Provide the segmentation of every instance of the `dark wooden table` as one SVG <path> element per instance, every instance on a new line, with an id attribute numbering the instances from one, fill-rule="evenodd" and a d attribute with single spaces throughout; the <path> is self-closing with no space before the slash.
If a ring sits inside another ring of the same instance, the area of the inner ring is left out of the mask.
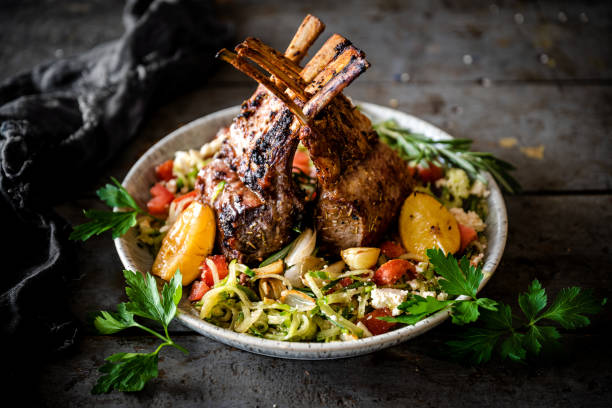
<path id="1" fill-rule="evenodd" d="M 483 294 L 516 306 L 516 296 L 536 276 L 552 295 L 571 285 L 594 288 L 599 296 L 610 297 L 612 200 L 612 7 L 604 1 L 581 5 L 576 2 L 469 2 L 447 1 L 413 2 L 363 0 L 354 2 L 222 1 L 219 5 L 221 18 L 234 22 L 239 40 L 251 34 L 283 50 L 303 16 L 310 11 L 328 24 L 326 33 L 341 32 L 367 53 L 373 67 L 346 90 L 351 97 L 394 107 L 420 117 L 460 137 L 475 139 L 474 149 L 489 151 L 515 164 L 525 194 L 506 197 L 509 219 L 509 238 L 502 264 Z M 114 336 L 85 335 L 70 356 L 43 366 L 38 390 L 50 406 L 221 406 L 225 407 L 380 406 L 486 406 L 597 407 L 610 406 L 612 399 L 612 353 L 608 331 L 612 318 L 609 307 L 586 329 L 564 333 L 564 352 L 524 365 L 494 362 L 478 367 L 462 366 L 440 356 L 439 349 L 456 329 L 448 322 L 418 338 L 392 348 L 361 357 L 332 361 L 293 361 L 265 357 L 234 349 L 196 334 L 177 324 L 172 327 L 172 335 L 191 352 L 188 357 L 175 350 L 163 350 L 159 376 L 138 393 L 95 396 L 89 394 L 105 357 L 119 351 L 151 351 L 157 341 L 137 332 Z M 120 1 L 9 2 L 0 7 L 0 79 L 55 56 L 77 53 L 122 34 Z M 254 83 L 229 67 L 222 67 L 203 88 L 170 102 L 152 115 L 136 140 L 121 153 L 108 169 L 108 176 L 123 177 L 133 162 L 161 137 L 195 118 L 241 102 L 254 90 Z M 79 251 L 80 280 L 70 302 L 76 315 L 84 323 L 92 310 L 111 309 L 124 298 L 121 266 L 109 235 L 87 241 Z M 92 182 L 88 194 L 57 209 L 73 223 L 83 222 L 79 209 L 98 205 L 93 192 L 106 178 Z"/>

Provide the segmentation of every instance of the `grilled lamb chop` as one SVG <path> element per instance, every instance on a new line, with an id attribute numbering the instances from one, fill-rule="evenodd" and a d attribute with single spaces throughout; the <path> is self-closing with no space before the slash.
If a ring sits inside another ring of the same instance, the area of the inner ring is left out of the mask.
<path id="1" fill-rule="evenodd" d="M 304 196 L 291 177 L 293 155 L 300 140 L 307 147 L 316 169 L 320 187 L 320 198 L 316 205 L 316 224 L 321 243 L 331 249 L 370 244 L 377 240 L 385 231 L 410 189 L 410 178 L 406 164 L 390 149 L 379 142 L 369 120 L 357 110 L 340 92 L 369 66 L 364 55 L 347 40 L 337 34 L 331 37 L 303 69 L 296 64 L 322 30 L 323 24 L 308 15 L 284 56 L 255 39 L 249 38 L 235 48 L 237 54 L 222 49 L 218 56 L 261 83 L 254 95 L 243 104 L 241 112 L 224 134 L 226 138 L 222 148 L 215 158 L 200 174 L 198 186 L 203 201 L 211 203 L 217 212 L 218 242 L 225 255 L 249 263 L 278 250 L 290 240 L 292 227 L 304 212 Z M 273 76 L 267 77 L 247 62 L 247 58 L 264 68 Z M 220 194 L 217 189 L 221 182 L 227 183 Z"/>
<path id="2" fill-rule="evenodd" d="M 315 210 L 315 222 L 319 245 L 330 251 L 351 247 L 372 245 L 379 240 L 397 215 L 404 198 L 410 193 L 413 183 L 407 163 L 379 139 L 370 122 L 344 95 L 339 95 L 316 116 L 310 125 L 302 127 L 300 137 L 302 144 L 306 146 L 317 172 L 320 193 Z M 340 51 L 347 43 L 341 36 L 333 35 L 306 66 L 302 72 L 303 79 L 308 82 L 311 73 L 338 57 Z M 316 78 L 305 91 L 310 92 L 318 86 Z"/>
<path id="3" fill-rule="evenodd" d="M 248 263 L 261 260 L 268 254 L 278 250 L 288 243 L 291 237 L 292 228 L 304 214 L 304 194 L 294 182 L 291 174 L 293 157 L 299 141 L 298 134 L 300 123 L 286 105 L 292 101 L 285 95 L 280 99 L 263 86 L 259 86 L 253 96 L 243 103 L 241 111 L 229 128 L 223 130 L 219 136 L 225 138 L 221 149 L 210 163 L 200 172 L 196 188 L 200 193 L 200 200 L 211 204 L 216 211 L 217 223 L 217 243 L 226 257 Z M 309 15 L 301 25 L 285 54 L 286 61 L 294 66 L 300 60 L 323 29 L 323 23 Z M 254 70 L 259 81 L 274 86 L 273 82 Z M 226 183 L 220 192 L 221 184 Z"/>

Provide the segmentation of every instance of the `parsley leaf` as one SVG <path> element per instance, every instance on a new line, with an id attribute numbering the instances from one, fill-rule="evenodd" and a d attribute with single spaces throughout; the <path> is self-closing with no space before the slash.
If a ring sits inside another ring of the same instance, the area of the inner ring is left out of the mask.
<path id="1" fill-rule="evenodd" d="M 550 348 L 558 345 L 559 344 L 558 340 L 561 336 L 555 327 L 549 326 L 539 326 L 531 325 L 525 334 L 524 343 L 525 348 L 530 352 L 536 355 L 541 351 L 542 347 L 546 347 Z"/>
<path id="2" fill-rule="evenodd" d="M 444 278 L 440 283 L 441 288 L 450 295 L 464 295 L 472 298 L 476 298 L 476 293 L 483 278 L 483 275 L 481 270 L 470 265 L 469 260 L 465 257 L 462 258 L 459 264 L 452 254 L 445 255 L 443 251 L 439 249 L 428 249 L 427 253 L 430 262 L 434 267 L 435 272 Z"/>
<path id="3" fill-rule="evenodd" d="M 130 327 L 134 327 L 138 324 L 134 320 L 134 315 L 128 311 L 125 303 L 121 303 L 117 306 L 118 312 L 114 313 L 113 312 L 101 311 L 99 316 L 96 317 L 93 324 L 100 334 L 112 334 Z"/>
<path id="4" fill-rule="evenodd" d="M 427 314 L 418 314 L 416 315 L 409 315 L 389 316 L 385 316 L 377 317 L 377 319 L 382 320 L 388 322 L 396 323 L 400 323 L 408 325 L 413 325 L 417 323 L 427 317 Z"/>
<path id="5" fill-rule="evenodd" d="M 538 355 L 543 348 L 551 348 L 557 346 L 561 335 L 555 327 L 537 325 L 542 320 L 547 319 L 559 323 L 564 329 L 572 329 L 588 325 L 591 321 L 584 315 L 598 313 L 607 300 L 599 301 L 593 296 L 592 291 L 573 287 L 561 290 L 549 308 L 545 310 L 548 298 L 539 281 L 535 280 L 529 285 L 527 292 L 520 294 L 518 298 L 519 306 L 524 316 L 514 323 L 510 306 L 502 304 L 497 305 L 497 311 L 489 310 L 483 310 L 478 320 L 479 326 L 466 328 L 458 339 L 447 343 L 453 355 L 466 358 L 476 363 L 487 362 L 491 357 L 493 351 L 497 351 L 500 358 L 521 362 L 525 361 L 528 354 Z"/>
<path id="6" fill-rule="evenodd" d="M 590 320 L 583 314 L 594 314 L 599 312 L 605 301 L 601 302 L 597 301 L 590 290 L 583 290 L 577 287 L 562 289 L 553 303 L 548 310 L 538 317 L 536 321 L 543 319 L 549 319 L 558 322 L 564 329 L 573 329 L 586 326 L 590 324 Z"/>
<path id="7" fill-rule="evenodd" d="M 94 235 L 98 235 L 108 230 L 112 229 L 112 237 L 114 239 L 126 233 L 129 229 L 137 224 L 137 212 L 133 211 L 125 212 L 113 212 L 94 210 L 85 210 L 84 215 L 92 220 L 84 224 L 79 225 L 74 228 L 69 237 L 72 240 L 80 240 L 85 241 Z"/>
<path id="8" fill-rule="evenodd" d="M 108 184 L 105 186 L 97 190 L 96 193 L 100 199 L 106 203 L 110 207 L 127 207 L 133 210 L 140 211 L 139 207 L 135 201 L 123 186 L 112 176 L 111 179 L 115 185 Z"/>
<path id="9" fill-rule="evenodd" d="M 452 355 L 457 358 L 468 360 L 474 363 L 479 364 L 490 360 L 495 347 L 499 342 L 508 332 L 512 327 L 512 316 L 510 307 L 506 305 L 500 304 L 497 311 L 486 310 L 481 313 L 480 318 L 481 327 L 471 327 L 467 329 L 459 336 L 457 340 L 447 342 Z"/>
<path id="10" fill-rule="evenodd" d="M 157 365 L 159 351 L 166 346 L 172 346 L 186 353 L 186 349 L 176 344 L 168 335 L 168 325 L 177 313 L 177 305 L 181 298 L 182 292 L 182 277 L 178 269 L 169 283 L 164 283 L 160 297 L 154 277 L 148 273 L 144 276 L 138 272 L 125 270 L 124 274 L 127 284 L 126 293 L 130 301 L 126 303 L 120 303 L 117 307 L 117 312 L 109 312 L 103 311 L 95 318 L 94 325 L 101 334 L 112 334 L 131 327 L 137 327 L 157 337 L 163 341 L 153 353 L 119 353 L 106 358 L 107 363 L 99 369 L 104 375 L 99 378 L 97 383 L 92 390 L 93 394 L 107 393 L 114 389 L 120 391 L 140 391 L 148 380 L 157 377 L 158 373 Z M 141 316 L 155 321 L 163 327 L 163 335 L 135 321 L 133 316 Z"/>
<path id="11" fill-rule="evenodd" d="M 98 394 L 107 393 L 114 389 L 118 391 L 141 391 L 147 381 L 158 376 L 158 352 L 148 354 L 140 353 L 117 353 L 105 359 L 108 362 L 98 370 L 106 375 L 100 377 L 97 383 L 92 390 L 92 394 Z"/>
<path id="12" fill-rule="evenodd" d="M 533 321 L 534 317 L 547 305 L 547 295 L 539 282 L 536 278 L 529 286 L 527 292 L 519 295 L 518 302 L 521 309 L 529 321 Z"/>
<path id="13" fill-rule="evenodd" d="M 454 301 L 441 301 L 432 296 L 424 298 L 420 296 L 416 295 L 410 299 L 398 305 L 398 308 L 408 314 L 394 317 L 379 317 L 378 319 L 391 322 L 401 323 L 411 325 L 416 323 L 430 315 L 445 308 Z"/>
<path id="14" fill-rule="evenodd" d="M 459 301 L 455 303 L 451 314 L 453 324 L 461 325 L 473 322 L 477 320 L 480 314 L 478 308 L 478 304 L 475 302 L 467 300 L 468 301 Z"/>
<path id="15" fill-rule="evenodd" d="M 113 239 L 117 238 L 125 234 L 129 229 L 137 224 L 137 215 L 145 213 L 142 209 L 140 209 L 135 201 L 127 191 L 115 178 L 111 178 L 115 185 L 108 184 L 96 191 L 99 198 L 111 207 L 131 208 L 131 211 L 123 211 L 115 212 L 111 211 L 85 210 L 83 215 L 92 220 L 83 224 L 76 226 L 70 234 L 69 239 L 85 241 L 95 235 L 98 235 L 108 230 L 112 230 L 112 235 Z"/>
<path id="16" fill-rule="evenodd" d="M 490 310 L 495 311 L 497 302 L 486 298 L 477 298 L 476 294 L 484 276 L 481 269 L 470 265 L 469 261 L 467 257 L 462 257 L 458 263 L 452 254 L 445 255 L 443 251 L 439 249 L 428 249 L 427 253 L 430 262 L 433 266 L 435 271 L 443 278 L 439 281 L 441 289 L 450 295 L 457 296 L 466 296 L 472 298 L 472 300 L 456 300 L 453 304 L 452 312 L 451 314 L 453 323 L 461 325 L 473 322 L 477 320 L 479 316 L 479 307 Z"/>
<path id="17" fill-rule="evenodd" d="M 164 285 L 162 292 L 162 297 L 160 298 L 155 279 L 151 274 L 144 275 L 127 270 L 124 270 L 124 276 L 128 285 L 126 292 L 131 301 L 127 305 L 127 309 L 135 315 L 143 317 L 159 322 L 165 326 L 167 326 L 174 316 L 176 312 L 176 305 L 182 294 L 182 288 L 180 279 L 180 274 L 175 274 L 169 284 Z"/>
<path id="18" fill-rule="evenodd" d="M 508 358 L 514 361 L 521 361 L 525 359 L 526 355 L 526 351 L 523 347 L 523 341 L 524 335 L 516 332 L 512 332 L 500 345 L 499 352 L 502 359 Z"/>
<path id="19" fill-rule="evenodd" d="M 457 340 L 447 342 L 451 355 L 457 359 L 470 361 L 475 364 L 480 364 L 490 360 L 496 343 L 503 332 L 496 331 L 483 328 L 471 328 L 464 332 L 462 336 Z"/>

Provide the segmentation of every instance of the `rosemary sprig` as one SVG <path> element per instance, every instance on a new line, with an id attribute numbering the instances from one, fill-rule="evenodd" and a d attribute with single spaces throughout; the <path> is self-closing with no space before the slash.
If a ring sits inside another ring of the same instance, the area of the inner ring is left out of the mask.
<path id="1" fill-rule="evenodd" d="M 469 151 L 473 140 L 467 139 L 434 140 L 422 135 L 413 133 L 409 130 L 402 128 L 393 120 L 388 120 L 374 125 L 375 129 L 382 141 L 398 152 L 400 156 L 406 160 L 427 167 L 429 162 L 436 164 L 446 163 L 461 168 L 473 179 L 477 179 L 486 184 L 485 172 L 489 172 L 504 191 L 513 194 L 521 192 L 521 187 L 517 180 L 512 177 L 508 172 L 515 169 L 513 165 L 488 153 Z"/>

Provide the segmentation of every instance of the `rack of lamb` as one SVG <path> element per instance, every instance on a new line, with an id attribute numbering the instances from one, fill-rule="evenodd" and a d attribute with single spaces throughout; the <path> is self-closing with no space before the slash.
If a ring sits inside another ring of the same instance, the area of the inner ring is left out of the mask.
<path id="1" fill-rule="evenodd" d="M 298 64 L 324 28 L 323 22 L 309 14 L 302 23 L 284 55 L 254 38 L 248 38 L 235 47 L 235 53 L 223 48 L 217 56 L 260 83 L 254 94 L 242 104 L 241 111 L 229 127 L 221 129 L 217 137 L 223 139 L 222 146 L 211 162 L 200 171 L 196 187 L 201 201 L 209 204 L 216 210 L 217 244 L 226 257 L 245 263 L 260 261 L 289 243 L 294 236 L 293 226 L 311 216 L 317 233 L 317 241 L 323 250 L 334 251 L 343 248 L 372 245 L 380 240 L 398 213 L 402 202 L 412 189 L 412 179 L 406 162 L 379 139 L 370 121 L 340 92 L 369 67 L 364 53 L 339 34 L 333 34 L 303 68 Z M 307 213 L 306 196 L 292 176 L 292 165 L 295 152 L 300 142 L 305 146 L 316 170 L 317 192 L 312 215 Z"/>

